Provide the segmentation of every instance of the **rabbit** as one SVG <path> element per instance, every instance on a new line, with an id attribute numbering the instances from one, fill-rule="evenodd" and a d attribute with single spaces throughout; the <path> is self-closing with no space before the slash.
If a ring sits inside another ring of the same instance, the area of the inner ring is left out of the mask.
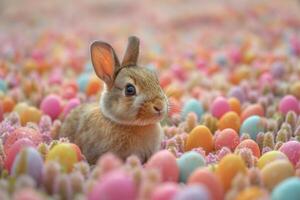
<path id="1" fill-rule="evenodd" d="M 143 164 L 151 155 L 160 149 L 163 133 L 160 122 L 167 115 L 168 105 L 167 98 L 160 85 L 155 72 L 137 65 L 139 50 L 139 39 L 134 36 L 128 37 L 128 43 L 124 58 L 121 65 L 113 48 L 107 43 L 100 41 L 96 41 L 90 45 L 91 58 L 95 73 L 105 84 L 101 94 L 99 103 L 89 103 L 83 104 L 73 109 L 62 124 L 59 135 L 61 137 L 67 137 L 72 142 L 78 145 L 88 162 L 92 164 L 96 162 L 101 155 L 107 152 L 111 152 L 124 160 L 129 156 L 133 154 L 137 156 Z"/>

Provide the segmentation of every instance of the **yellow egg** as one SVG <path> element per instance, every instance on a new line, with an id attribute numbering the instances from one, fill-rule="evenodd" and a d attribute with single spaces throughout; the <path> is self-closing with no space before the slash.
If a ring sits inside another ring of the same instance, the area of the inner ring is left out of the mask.
<path id="1" fill-rule="evenodd" d="M 221 130 L 228 128 L 234 129 L 237 133 L 239 132 L 240 124 L 240 118 L 236 112 L 231 111 L 226 113 L 221 117 L 221 118 L 218 123 L 218 128 Z"/>
<path id="2" fill-rule="evenodd" d="M 18 113 L 20 117 L 22 113 L 28 108 L 28 104 L 24 102 L 20 102 L 22 103 L 18 103 L 14 108 L 14 111 Z"/>
<path id="3" fill-rule="evenodd" d="M 239 193 L 235 199 L 236 200 L 256 200 L 262 198 L 262 199 L 267 197 L 267 192 L 262 189 L 258 187 L 253 186 L 248 188 L 247 188 L 243 190 L 243 191 Z"/>
<path id="4" fill-rule="evenodd" d="M 288 160 L 287 156 L 283 153 L 279 151 L 270 151 L 264 154 L 258 159 L 257 166 L 260 170 L 261 169 L 266 165 L 269 163 L 270 163 L 275 160 L 280 159 L 284 159 Z"/>
<path id="5" fill-rule="evenodd" d="M 230 188 L 232 180 L 238 173 L 246 173 L 247 171 L 246 165 L 240 156 L 233 154 L 229 154 L 227 155 L 221 159 L 216 170 L 216 173 L 219 177 L 223 185 L 225 191 L 226 191 Z"/>
<path id="6" fill-rule="evenodd" d="M 299 99 L 300 99 L 300 81 L 298 81 L 296 82 L 290 86 L 290 91 L 292 95 L 293 95 Z"/>
<path id="7" fill-rule="evenodd" d="M 266 188 L 271 191 L 275 186 L 284 180 L 290 177 L 295 175 L 295 171 L 292 164 L 287 160 L 281 159 L 277 160 L 276 160 L 264 166 L 261 172 L 263 182 Z"/>
<path id="8" fill-rule="evenodd" d="M 77 153 L 76 152 L 70 143 L 61 143 L 56 145 L 49 151 L 49 152 L 46 157 L 46 163 L 47 161 L 51 161 L 53 160 L 58 162 L 65 171 L 69 172 L 73 169 L 73 165 L 78 161 Z"/>
<path id="9" fill-rule="evenodd" d="M 211 132 L 206 126 L 200 125 L 198 126 L 197 126 L 189 133 L 185 146 L 185 151 L 189 151 L 193 149 L 194 148 L 199 148 L 199 147 L 203 148 L 206 152 L 207 153 L 211 152 L 213 149 L 213 137 Z"/>

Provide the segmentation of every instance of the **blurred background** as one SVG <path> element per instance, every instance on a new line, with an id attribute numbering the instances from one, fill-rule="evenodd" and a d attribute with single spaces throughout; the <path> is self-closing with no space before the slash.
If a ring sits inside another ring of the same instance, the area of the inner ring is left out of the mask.
<path id="1" fill-rule="evenodd" d="M 142 51 L 167 57 L 175 63 L 179 53 L 195 52 L 195 48 L 202 47 L 206 49 L 216 49 L 221 50 L 243 40 L 259 36 L 263 43 L 262 47 L 269 50 L 279 43 L 277 39 L 290 34 L 298 34 L 300 25 L 300 3 L 295 0 L 253 0 L 249 1 L 231 0 L 142 0 L 138 1 L 132 0 L 112 0 L 108 1 L 96 0 L 53 0 L 49 1 L 29 0 L 0 0 L 0 39 L 1 45 L 0 52 L 2 56 L 8 56 L 9 52 L 16 48 L 20 55 L 30 54 L 32 48 L 44 39 L 55 35 L 61 37 L 61 42 L 68 42 L 79 45 L 74 53 L 85 58 L 88 54 L 88 46 L 94 40 L 104 40 L 112 43 L 119 55 L 124 51 L 126 40 L 129 35 L 136 35 L 140 37 L 142 42 Z"/>

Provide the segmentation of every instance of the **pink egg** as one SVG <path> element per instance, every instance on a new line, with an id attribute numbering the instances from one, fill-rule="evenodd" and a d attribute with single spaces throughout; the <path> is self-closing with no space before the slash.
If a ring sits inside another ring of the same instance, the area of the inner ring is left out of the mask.
<path id="1" fill-rule="evenodd" d="M 280 147 L 279 151 L 283 152 L 288 158 L 293 165 L 296 166 L 300 158 L 300 143 L 297 141 L 289 141 L 285 143 Z"/>
<path id="2" fill-rule="evenodd" d="M 68 115 L 70 111 L 79 105 L 80 105 L 80 100 L 77 98 L 72 98 L 74 99 L 69 100 L 65 106 L 62 113 L 63 113 L 63 118 L 64 118 Z"/>
<path id="3" fill-rule="evenodd" d="M 297 114 L 299 111 L 299 102 L 296 97 L 295 97 L 292 95 L 288 95 L 284 97 L 283 97 L 280 102 L 279 105 L 279 111 L 284 114 L 288 114 L 286 113 L 290 111 L 295 111 Z"/>
<path id="4" fill-rule="evenodd" d="M 18 153 L 25 147 L 34 146 L 33 142 L 27 138 L 22 138 L 13 143 L 13 144 L 9 149 L 6 155 L 5 164 L 4 162 L 5 169 L 6 169 L 10 172 L 15 158 Z"/>
<path id="5" fill-rule="evenodd" d="M 223 97 L 217 97 L 213 102 L 210 108 L 211 110 L 212 115 L 218 118 L 222 117 L 222 115 L 229 111 L 230 111 L 230 106 L 226 99 Z"/>
<path id="6" fill-rule="evenodd" d="M 99 181 L 99 182 L 95 184 L 91 192 L 88 196 L 88 200 L 121 200 L 119 199 L 126 200 L 131 200 L 136 199 L 137 193 L 137 189 L 134 182 L 133 178 L 121 171 L 114 171 L 104 175 Z"/>
<path id="7" fill-rule="evenodd" d="M 151 196 L 151 200 L 171 200 L 175 197 L 176 193 L 180 190 L 179 185 L 178 185 L 174 183 L 163 183 L 162 185 L 158 185 L 154 190 L 154 191 Z"/>
<path id="8" fill-rule="evenodd" d="M 266 72 L 267 73 L 265 73 L 260 76 L 259 83 L 260 83 L 259 85 L 261 88 L 266 85 L 272 85 L 273 79 L 272 75 L 271 74 Z"/>
<path id="9" fill-rule="evenodd" d="M 227 147 L 232 150 L 234 150 L 239 143 L 239 137 L 236 131 L 232 129 L 228 128 L 225 129 L 219 132 L 215 136 L 215 149 L 218 150 L 219 150 L 223 147 Z"/>
<path id="10" fill-rule="evenodd" d="M 61 98 L 59 96 L 52 94 L 53 95 L 49 95 L 43 99 L 41 103 L 40 108 L 44 114 L 46 114 L 50 116 L 53 120 L 57 118 L 60 114 L 62 110 Z"/>
<path id="11" fill-rule="evenodd" d="M 175 182 L 178 180 L 179 174 L 179 169 L 176 160 L 175 156 L 167 150 L 162 150 L 153 155 L 146 164 L 146 168 L 150 168 L 159 170 L 161 174 L 162 178 L 162 179 L 164 182 L 168 181 Z"/>

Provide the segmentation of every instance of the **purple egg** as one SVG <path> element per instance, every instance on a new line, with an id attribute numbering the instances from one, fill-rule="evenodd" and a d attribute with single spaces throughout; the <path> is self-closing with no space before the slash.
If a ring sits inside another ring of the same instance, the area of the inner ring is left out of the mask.
<path id="1" fill-rule="evenodd" d="M 228 97 L 233 97 L 237 98 L 242 104 L 246 99 L 246 96 L 244 92 L 241 87 L 236 86 L 236 87 L 231 88 L 228 93 Z"/>
<path id="2" fill-rule="evenodd" d="M 38 183 L 40 183 L 42 177 L 43 161 L 43 160 L 40 154 L 35 148 L 31 147 L 28 147 L 19 152 L 13 163 L 12 170 L 11 172 L 13 176 L 17 176 L 22 174 L 26 174 L 30 176 Z"/>
<path id="3" fill-rule="evenodd" d="M 274 78 L 280 78 L 284 75 L 285 71 L 284 67 L 285 68 L 286 67 L 282 64 L 284 63 L 276 62 L 272 64 L 271 70 L 271 74 L 272 74 Z"/>

